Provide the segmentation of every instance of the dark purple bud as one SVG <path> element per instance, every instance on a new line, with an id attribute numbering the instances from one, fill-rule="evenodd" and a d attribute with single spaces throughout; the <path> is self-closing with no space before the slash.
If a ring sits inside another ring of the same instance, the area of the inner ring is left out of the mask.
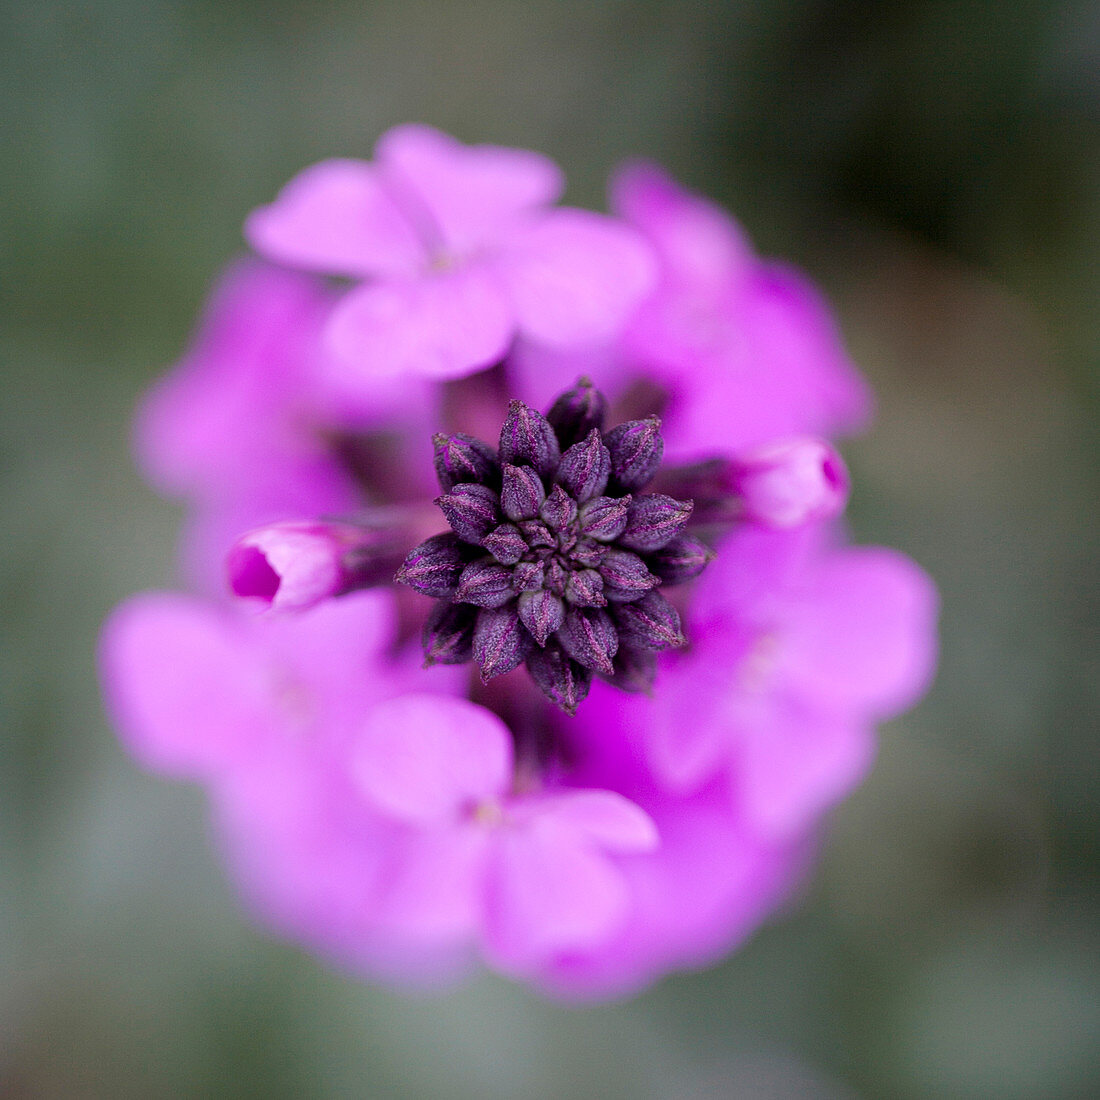
<path id="1" fill-rule="evenodd" d="M 566 652 L 577 662 L 586 667 L 610 675 L 613 671 L 613 659 L 617 651 L 619 638 L 614 624 L 606 611 L 596 608 L 573 608 L 567 611 L 558 638 Z"/>
<path id="2" fill-rule="evenodd" d="M 656 673 L 657 657 L 653 650 L 634 646 L 623 641 L 614 660 L 614 673 L 604 678 L 614 686 L 625 691 L 635 693 L 647 693 L 651 690 Z"/>
<path id="3" fill-rule="evenodd" d="M 547 567 L 543 586 L 559 596 L 564 596 L 565 589 L 569 574 L 558 560 L 552 558 Z"/>
<path id="4" fill-rule="evenodd" d="M 589 501 L 580 508 L 579 513 L 580 526 L 582 533 L 593 539 L 603 542 L 614 541 L 626 527 L 632 497 L 628 495 L 620 498 L 601 496 Z"/>
<path id="5" fill-rule="evenodd" d="M 501 462 L 515 465 L 526 464 L 533 467 L 542 477 L 549 477 L 556 469 L 561 457 L 560 448 L 554 430 L 544 416 L 521 401 L 513 400 L 501 431 L 499 457 Z"/>
<path id="6" fill-rule="evenodd" d="M 527 657 L 526 667 L 534 682 L 550 700 L 568 715 L 573 717 L 579 704 L 588 694 L 592 678 L 591 672 L 568 657 L 558 645 L 551 645 L 543 649 L 537 649 Z"/>
<path id="7" fill-rule="evenodd" d="M 535 590 L 543 586 L 546 567 L 544 562 L 539 561 L 521 562 L 512 569 L 512 587 L 519 592 L 523 592 Z"/>
<path id="8" fill-rule="evenodd" d="M 540 516 L 551 530 L 557 532 L 565 532 L 577 517 L 578 511 L 577 504 L 560 485 L 555 485 L 540 508 Z"/>
<path id="9" fill-rule="evenodd" d="M 422 641 L 427 665 L 438 664 L 461 664 L 471 659 L 474 630 L 477 622 L 478 610 L 467 604 L 441 603 L 435 605 L 426 622 L 422 634 Z"/>
<path id="10" fill-rule="evenodd" d="M 449 532 L 431 537 L 410 551 L 395 577 L 396 581 L 407 585 L 424 595 L 439 598 L 452 596 L 457 588 L 460 575 L 468 560 L 468 551 L 455 534 Z"/>
<path id="11" fill-rule="evenodd" d="M 546 498 L 545 490 L 541 479 L 534 469 L 526 465 L 519 466 L 507 464 L 503 466 L 501 497 L 501 505 L 505 515 L 512 520 L 530 519 L 536 516 L 542 503 Z"/>
<path id="12" fill-rule="evenodd" d="M 606 606 L 607 600 L 603 592 L 604 582 L 599 572 L 589 568 L 571 572 L 565 585 L 565 598 L 571 603 L 577 606 L 594 607 L 601 607 Z"/>
<path id="13" fill-rule="evenodd" d="M 615 606 L 615 621 L 624 638 L 633 645 L 658 650 L 680 647 L 686 643 L 677 611 L 664 597 L 654 590 L 634 602 L 619 604 Z"/>
<path id="14" fill-rule="evenodd" d="M 654 476 L 662 458 L 664 446 L 660 430 L 661 423 L 658 417 L 650 417 L 643 420 L 630 421 L 616 427 L 605 436 L 605 443 L 610 452 L 613 484 L 620 492 L 634 492 L 644 487 Z"/>
<path id="15" fill-rule="evenodd" d="M 468 564 L 461 573 L 454 597 L 456 602 L 472 604 L 484 608 L 494 608 L 499 607 L 514 597 L 512 586 L 512 570 L 494 561 L 484 559 Z"/>
<path id="16" fill-rule="evenodd" d="M 433 437 L 435 469 L 439 483 L 444 493 L 449 492 L 456 484 L 465 482 L 474 483 L 490 481 L 498 474 L 496 453 L 490 445 L 463 433 L 455 433 L 449 436 L 441 433 Z"/>
<path id="17" fill-rule="evenodd" d="M 673 539 L 662 548 L 647 556 L 649 568 L 667 585 L 679 584 L 698 576 L 715 555 L 700 540 L 689 534 L 682 534 Z"/>
<path id="18" fill-rule="evenodd" d="M 546 548 L 554 546 L 556 542 L 554 535 L 544 523 L 538 520 L 525 520 L 516 524 L 531 549 Z"/>
<path id="19" fill-rule="evenodd" d="M 545 590 L 524 592 L 518 599 L 518 613 L 521 621 L 540 647 L 545 645 L 548 638 L 561 627 L 565 612 L 562 599 Z"/>
<path id="20" fill-rule="evenodd" d="M 650 572 L 642 558 L 632 552 L 611 548 L 605 556 L 599 567 L 599 572 L 604 582 L 603 592 L 608 599 L 615 602 L 628 602 L 638 599 L 658 585 L 659 579 Z"/>
<path id="21" fill-rule="evenodd" d="M 451 492 L 436 499 L 435 503 L 439 505 L 452 529 L 463 540 L 470 543 L 479 544 L 486 534 L 501 522 L 498 494 L 483 484 L 460 483 L 455 486 Z"/>
<path id="22" fill-rule="evenodd" d="M 578 501 L 582 503 L 603 493 L 607 486 L 611 469 L 611 456 L 597 429 L 593 429 L 586 438 L 570 447 L 563 456 L 555 479 Z"/>
<path id="23" fill-rule="evenodd" d="M 513 565 L 519 561 L 529 547 L 517 527 L 508 522 L 497 527 L 482 540 L 482 546 L 487 550 L 500 562 L 505 565 Z"/>
<path id="24" fill-rule="evenodd" d="M 606 544 L 593 541 L 587 537 L 578 539 L 571 553 L 571 557 L 574 563 L 582 566 L 595 568 L 600 564 L 610 548 Z"/>
<path id="25" fill-rule="evenodd" d="M 630 504 L 626 527 L 617 542 L 630 549 L 651 552 L 661 548 L 682 532 L 692 512 L 693 502 L 677 500 L 662 494 L 647 494 L 634 498 Z"/>
<path id="26" fill-rule="evenodd" d="M 592 429 L 602 430 L 606 412 L 606 400 L 587 377 L 582 377 L 573 388 L 561 394 L 556 400 L 547 415 L 548 420 L 554 429 L 562 446 L 567 447 L 587 436 Z"/>
<path id="27" fill-rule="evenodd" d="M 480 667 L 482 681 L 486 682 L 515 668 L 523 661 L 534 646 L 532 637 L 523 626 L 513 606 L 484 610 L 479 613 L 473 639 L 473 654 L 475 663 Z"/>

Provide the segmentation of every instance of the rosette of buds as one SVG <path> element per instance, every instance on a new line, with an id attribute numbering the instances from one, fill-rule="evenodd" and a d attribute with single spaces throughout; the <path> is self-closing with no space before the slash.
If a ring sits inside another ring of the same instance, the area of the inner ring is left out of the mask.
<path id="1" fill-rule="evenodd" d="M 438 602 L 424 626 L 423 641 L 427 663 L 459 664 L 473 659 L 486 682 L 523 664 L 536 684 L 561 710 L 572 715 L 596 675 L 627 691 L 646 691 L 653 681 L 657 652 L 685 644 L 679 613 L 662 591 L 698 575 L 712 557 L 707 547 L 686 530 L 693 502 L 645 490 L 661 465 L 663 442 L 657 416 L 625 422 L 606 430 L 606 398 L 585 378 L 554 401 L 546 417 L 519 400 L 511 402 L 497 448 L 463 433 L 435 436 L 435 467 L 443 494 L 436 500 L 451 528 L 411 550 L 396 579 Z"/>

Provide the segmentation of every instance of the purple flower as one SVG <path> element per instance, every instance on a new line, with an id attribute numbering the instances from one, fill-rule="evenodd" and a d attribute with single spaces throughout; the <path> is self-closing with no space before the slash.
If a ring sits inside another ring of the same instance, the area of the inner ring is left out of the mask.
<path id="1" fill-rule="evenodd" d="M 731 801 L 758 832 L 769 837 L 796 836 L 862 779 L 874 756 L 873 725 L 909 707 L 926 689 L 934 666 L 936 593 L 928 578 L 901 554 L 880 548 L 847 548 L 834 545 L 820 527 L 791 534 L 745 528 L 720 543 L 714 564 L 697 585 L 688 618 L 693 650 L 681 656 L 670 655 L 661 671 L 662 691 L 649 699 L 628 699 L 595 692 L 579 719 L 600 726 L 628 725 L 636 730 L 660 782 L 672 791 L 692 791 L 722 776 Z"/>
<path id="2" fill-rule="evenodd" d="M 143 404 L 138 454 L 151 481 L 188 503 L 188 554 L 203 597 L 161 593 L 133 596 L 107 620 L 100 657 L 107 703 L 126 747 L 145 768 L 204 785 L 231 873 L 259 921 L 345 967 L 404 984 L 451 980 L 477 960 L 558 997 L 622 996 L 671 970 L 711 963 L 748 936 L 806 874 L 822 815 L 862 779 L 874 754 L 874 725 L 914 702 L 928 685 L 934 658 L 935 589 L 919 569 L 895 551 L 848 547 L 836 519 L 847 501 L 848 473 L 828 438 L 861 422 L 870 402 L 817 295 L 801 278 L 757 260 L 728 216 L 645 167 L 619 175 L 614 206 L 630 224 L 551 206 L 562 186 L 556 168 L 532 152 L 463 146 L 425 127 L 401 127 L 382 138 L 373 163 L 327 162 L 307 171 L 249 221 L 248 236 L 271 260 L 359 280 L 343 294 L 314 277 L 251 263 L 235 267 L 219 287 L 193 350 Z M 651 250 L 660 259 L 660 281 L 651 286 Z"/>
<path id="3" fill-rule="evenodd" d="M 372 436 L 383 428 L 389 448 L 395 432 L 423 434 L 435 400 L 427 388 L 407 380 L 400 386 L 382 381 L 352 400 L 328 383 L 329 357 L 319 340 L 322 328 L 334 298 L 318 280 L 251 261 L 232 266 L 216 286 L 193 346 L 179 364 L 152 388 L 139 409 L 136 430 L 138 460 L 147 478 L 164 493 L 185 498 L 190 506 L 183 555 L 188 578 L 210 592 L 223 590 L 225 550 L 243 532 L 263 524 L 305 516 L 346 513 L 361 503 L 364 463 L 377 460 Z M 387 460 L 415 469 L 420 448 L 402 449 Z"/>
<path id="4" fill-rule="evenodd" d="M 632 229 L 606 217 L 575 209 L 548 209 L 564 189 L 561 174 L 554 164 L 536 153 L 488 146 L 467 147 L 427 126 L 407 125 L 392 129 L 378 141 L 373 163 L 337 159 L 316 164 L 291 181 L 273 204 L 253 212 L 246 225 L 246 236 L 261 255 L 290 266 L 363 280 L 339 305 L 328 323 L 328 336 L 350 379 L 403 373 L 445 379 L 465 376 L 500 361 L 518 334 L 556 347 L 610 338 L 653 283 L 653 263 L 648 249 Z"/>

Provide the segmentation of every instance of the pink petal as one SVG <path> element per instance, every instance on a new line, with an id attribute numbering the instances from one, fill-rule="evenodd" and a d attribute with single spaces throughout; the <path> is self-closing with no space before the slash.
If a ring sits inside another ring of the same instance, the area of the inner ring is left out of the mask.
<path id="1" fill-rule="evenodd" d="M 428 126 L 413 124 L 392 128 L 376 145 L 377 165 L 385 176 L 395 198 L 406 200 L 411 220 L 420 217 L 430 222 L 445 249 L 465 255 L 472 247 L 489 242 L 503 228 L 524 212 L 555 202 L 564 188 L 564 176 L 553 162 L 538 153 L 489 145 L 467 146 Z"/>
<path id="2" fill-rule="evenodd" d="M 407 939 L 436 942 L 467 937 L 474 932 L 482 915 L 484 868 L 490 837 L 486 830 L 468 823 L 414 832 L 405 837 L 395 851 L 396 858 L 389 882 L 381 895 L 375 915 L 381 927 Z"/>
<path id="3" fill-rule="evenodd" d="M 423 825 L 440 825 L 452 821 L 481 802 L 499 797 L 510 782 L 512 769 L 512 740 L 506 725 L 490 711 L 466 700 L 438 695 L 409 694 L 396 697 L 371 709 L 362 723 L 352 767 L 361 792 L 382 812 L 403 821 Z"/>
<path id="4" fill-rule="evenodd" d="M 328 331 L 329 342 L 340 363 L 332 365 L 332 374 L 344 376 L 346 388 L 357 375 L 366 382 L 378 375 L 408 374 L 443 379 L 463 377 L 499 361 L 513 338 L 514 320 L 498 286 L 485 269 L 471 265 L 415 280 L 381 282 L 350 292 L 333 314 Z"/>
<path id="5" fill-rule="evenodd" d="M 529 798 L 531 816 L 538 821 L 540 828 L 547 827 L 561 830 L 607 851 L 626 852 L 643 852 L 653 850 L 660 841 L 653 820 L 635 803 L 612 791 L 576 789 Z"/>
<path id="6" fill-rule="evenodd" d="M 394 203 L 371 164 L 352 160 L 328 160 L 307 168 L 288 183 L 273 203 L 256 209 L 245 223 L 245 237 L 258 252 L 276 262 L 313 271 L 357 277 L 413 272 L 425 264 L 428 256 L 403 211 Z"/>
<path id="7" fill-rule="evenodd" d="M 100 644 L 100 664 L 106 698 L 122 739 L 143 765 L 151 770 L 188 777 L 209 774 L 240 759 L 270 724 L 263 692 L 264 679 L 259 659 L 235 622 L 212 607 L 188 597 L 163 593 L 147 593 L 132 598 L 118 607 L 106 622 Z"/>
<path id="8" fill-rule="evenodd" d="M 580 949 L 610 936 L 626 916 L 630 899 L 622 875 L 611 862 L 586 847 L 570 842 L 556 830 L 529 829 L 502 832 L 490 866 L 486 936 L 486 949 L 503 967 L 521 971 L 557 953 Z"/>
<path id="9" fill-rule="evenodd" d="M 655 260 L 648 246 L 632 228 L 607 217 L 581 210 L 559 209 L 535 220 L 513 236 L 499 263 L 502 276 L 506 279 L 523 334 L 550 345 L 595 343 L 612 337 L 653 286 L 656 278 Z"/>
<path id="10" fill-rule="evenodd" d="M 793 836 L 813 826 L 819 815 L 849 793 L 862 780 L 870 768 L 875 753 L 875 740 L 869 725 L 821 712 L 816 712 L 791 702 L 778 719 L 750 732 L 743 738 L 733 773 L 734 797 L 749 819 L 767 836 L 778 838 Z"/>
<path id="11" fill-rule="evenodd" d="M 887 717 L 912 704 L 927 689 L 934 667 L 936 647 L 935 623 L 938 603 L 935 587 L 925 573 L 903 555 L 887 549 L 862 548 L 829 555 L 813 579 L 804 604 L 786 629 L 787 663 L 797 681 L 800 693 L 830 705 L 854 709 L 870 717 Z"/>
<path id="12" fill-rule="evenodd" d="M 679 186 L 662 170 L 654 164 L 636 162 L 622 167 L 613 176 L 611 188 L 613 211 L 643 232 L 656 248 L 668 278 L 679 283 L 686 283 L 696 290 L 716 288 L 738 277 L 753 259 L 751 247 L 742 230 L 720 207 Z"/>

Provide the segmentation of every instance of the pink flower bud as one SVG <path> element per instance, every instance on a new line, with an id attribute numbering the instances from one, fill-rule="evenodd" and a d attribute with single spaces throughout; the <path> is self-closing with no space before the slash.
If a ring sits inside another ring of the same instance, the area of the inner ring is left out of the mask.
<path id="1" fill-rule="evenodd" d="M 846 467 L 837 451 L 826 442 L 813 438 L 800 438 L 763 447 L 744 455 L 733 465 L 732 482 L 735 493 L 740 497 L 744 518 L 773 528 L 792 528 L 839 514 L 845 506 L 849 485 Z"/>
<path id="2" fill-rule="evenodd" d="M 264 607 L 279 610 L 305 610 L 328 598 L 392 578 L 393 569 L 389 554 L 378 543 L 378 535 L 351 524 L 294 521 L 274 524 L 254 530 L 241 537 L 230 550 L 226 562 L 230 588 L 236 597 L 260 601 Z"/>

